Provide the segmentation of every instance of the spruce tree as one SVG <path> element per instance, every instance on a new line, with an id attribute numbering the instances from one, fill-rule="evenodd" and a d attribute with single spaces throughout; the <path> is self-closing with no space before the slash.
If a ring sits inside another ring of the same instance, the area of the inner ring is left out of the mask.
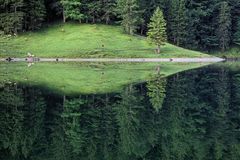
<path id="1" fill-rule="evenodd" d="M 185 0 L 171 0 L 170 3 L 169 14 L 168 19 L 169 23 L 168 28 L 168 33 L 170 40 L 171 40 L 176 44 L 179 46 L 180 44 L 184 44 L 186 40 L 186 13 Z"/>
<path id="2" fill-rule="evenodd" d="M 239 18 L 237 25 L 237 30 L 234 35 L 234 41 L 235 43 L 240 45 L 240 20 Z"/>
<path id="3" fill-rule="evenodd" d="M 161 75 L 157 75 L 153 81 L 149 81 L 147 85 L 148 92 L 147 93 L 150 99 L 150 101 L 152 105 L 156 112 L 160 112 L 158 111 L 162 108 L 164 100 L 166 96 L 166 87 L 167 81 L 166 79 L 161 77 Z"/>
<path id="4" fill-rule="evenodd" d="M 101 17 L 100 15 L 102 6 L 101 5 L 101 1 L 99 0 L 90 0 L 90 2 L 88 1 L 84 2 L 86 3 L 87 11 L 88 15 L 87 13 L 88 20 L 89 18 L 92 22 L 93 23 L 97 23 L 95 22 L 100 21 L 100 17 Z"/>
<path id="5" fill-rule="evenodd" d="M 147 34 L 148 35 L 148 39 L 153 43 L 157 45 L 157 53 L 159 54 L 161 51 L 161 45 L 164 45 L 167 40 L 166 27 L 166 22 L 164 18 L 163 13 L 160 9 L 159 6 L 154 13 L 149 24 L 149 30 Z"/>
<path id="6" fill-rule="evenodd" d="M 222 2 L 220 8 L 220 10 L 218 20 L 218 25 L 217 34 L 219 41 L 219 45 L 220 49 L 224 52 L 229 46 L 230 45 L 231 27 L 231 19 L 230 8 L 227 2 Z"/>
<path id="7" fill-rule="evenodd" d="M 44 5 L 44 0 L 26 0 L 25 3 L 25 19 L 24 17 L 25 25 L 24 23 L 26 31 L 27 30 L 32 30 L 39 29 L 41 27 L 42 23 L 44 20 L 46 12 L 45 3 Z"/>
<path id="8" fill-rule="evenodd" d="M 121 19 L 121 23 L 124 28 L 124 29 L 127 33 L 133 35 L 136 30 L 137 29 L 139 24 L 142 22 L 141 13 L 138 0 L 118 0 L 117 3 L 117 9 Z"/>
<path id="9" fill-rule="evenodd" d="M 116 0 L 104 0 L 102 1 L 102 5 L 101 9 L 102 7 L 102 13 L 103 11 L 102 19 L 106 22 L 104 23 L 109 24 L 111 20 L 111 18 L 115 16 L 116 14 L 116 8 L 115 10 L 116 4 Z"/>
<path id="10" fill-rule="evenodd" d="M 24 15 L 23 8 L 24 5 L 23 0 L 7 1 L 4 0 L 4 1 L 0 3 L 0 30 L 2 30 L 7 34 L 13 34 L 13 33 L 17 34 L 17 32 L 22 30 L 23 26 L 23 19 Z"/>
<path id="11" fill-rule="evenodd" d="M 63 22 L 67 22 L 66 21 L 68 18 L 72 20 L 78 20 L 80 23 L 81 21 L 84 17 L 85 16 L 81 13 L 80 8 L 81 4 L 81 0 L 61 0 L 61 2 L 63 9 Z"/>

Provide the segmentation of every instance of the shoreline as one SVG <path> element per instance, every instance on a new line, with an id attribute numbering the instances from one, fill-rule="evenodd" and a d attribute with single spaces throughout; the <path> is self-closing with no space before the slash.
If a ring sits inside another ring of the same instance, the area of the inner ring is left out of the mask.
<path id="1" fill-rule="evenodd" d="M 208 58 L 34 58 L 36 59 L 32 61 L 28 61 L 26 58 L 12 58 L 11 61 L 5 60 L 7 59 L 0 58 L 0 62 L 143 62 L 141 63 L 148 62 L 168 62 L 187 63 L 192 63 L 211 62 L 221 62 L 226 60 L 221 58 L 215 57 L 210 57 Z"/>

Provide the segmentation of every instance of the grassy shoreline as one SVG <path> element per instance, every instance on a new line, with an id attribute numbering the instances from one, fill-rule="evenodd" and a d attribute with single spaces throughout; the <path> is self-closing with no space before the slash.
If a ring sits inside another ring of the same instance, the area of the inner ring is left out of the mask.
<path id="1" fill-rule="evenodd" d="M 217 57 L 226 58 L 233 59 L 237 58 L 235 59 L 240 59 L 240 46 L 236 46 L 238 45 L 234 46 L 233 46 L 228 50 L 224 52 L 214 52 L 210 54 Z"/>
<path id="2" fill-rule="evenodd" d="M 38 57 L 47 58 L 55 58 L 59 57 L 66 58 L 181 58 L 186 57 L 191 58 L 208 57 L 212 57 L 212 56 L 196 51 L 194 51 L 175 46 L 168 43 L 162 47 L 162 54 L 155 54 L 155 45 L 149 44 L 145 37 L 139 36 L 133 36 L 124 34 L 120 26 L 99 25 L 79 24 L 68 23 L 66 24 L 59 24 L 51 25 L 50 27 L 42 29 L 36 32 L 31 32 L 23 33 L 15 37 L 1 40 L 2 44 L 0 51 L 0 57 L 4 58 L 9 56 L 14 57 L 25 57 L 28 52 L 32 53 Z"/>

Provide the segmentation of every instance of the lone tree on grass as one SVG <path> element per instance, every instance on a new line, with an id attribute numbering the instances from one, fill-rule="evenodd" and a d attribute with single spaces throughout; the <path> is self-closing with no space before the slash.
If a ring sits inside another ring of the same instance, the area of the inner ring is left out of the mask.
<path id="1" fill-rule="evenodd" d="M 167 40 L 166 27 L 166 22 L 164 18 L 163 13 L 160 9 L 159 6 L 154 13 L 148 26 L 149 30 L 147 34 L 148 35 L 148 39 L 153 43 L 157 45 L 157 53 L 159 54 L 161 51 L 161 45 L 164 45 Z"/>

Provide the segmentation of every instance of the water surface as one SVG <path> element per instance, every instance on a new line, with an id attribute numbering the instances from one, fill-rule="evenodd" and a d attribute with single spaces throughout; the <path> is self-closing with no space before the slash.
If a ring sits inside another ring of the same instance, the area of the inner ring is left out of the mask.
<path id="1" fill-rule="evenodd" d="M 110 160 L 188 160 L 196 159 L 209 160 L 221 159 L 225 160 L 236 159 L 240 158 L 240 63 L 235 62 L 231 63 L 221 63 L 177 73 L 168 77 L 160 73 L 153 67 L 151 78 L 144 80 L 125 83 L 118 92 L 91 92 L 68 94 L 64 91 L 62 95 L 52 91 L 51 86 L 47 89 L 41 85 L 32 85 L 30 80 L 26 83 L 17 83 L 18 78 L 8 78 L 0 83 L 0 159 L 7 160 Z M 11 72 L 5 72 L 3 77 L 7 77 Z"/>

